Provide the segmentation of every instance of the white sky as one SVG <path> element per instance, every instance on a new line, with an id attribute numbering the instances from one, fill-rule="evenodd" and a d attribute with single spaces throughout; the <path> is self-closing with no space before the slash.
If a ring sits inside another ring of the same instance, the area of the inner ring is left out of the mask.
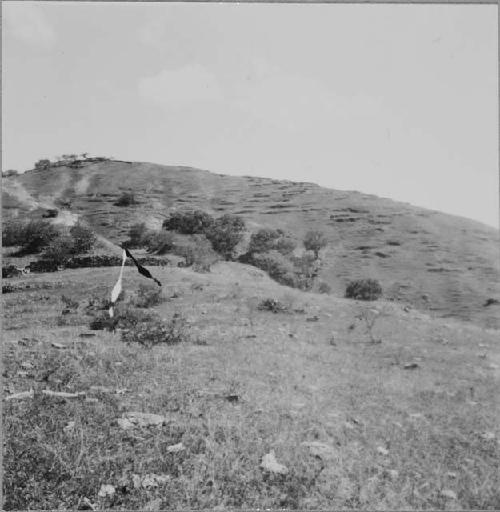
<path id="1" fill-rule="evenodd" d="M 193 4 L 30 2 L 3 2 L 3 169 L 25 170 L 40 158 L 75 152 L 166 164 L 183 164 L 234 175 L 249 174 L 302 181 L 312 181 L 331 188 L 357 190 L 472 218 L 498 227 L 498 82 L 497 5 Z"/>

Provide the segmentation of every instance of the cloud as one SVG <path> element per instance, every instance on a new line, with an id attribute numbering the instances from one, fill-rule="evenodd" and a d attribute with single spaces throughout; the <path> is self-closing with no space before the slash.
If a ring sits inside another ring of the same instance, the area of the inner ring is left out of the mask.
<path id="1" fill-rule="evenodd" d="M 28 45 L 37 48 L 49 49 L 53 47 L 56 42 L 56 35 L 53 28 L 47 19 L 41 7 L 32 2 L 5 2 L 3 5 L 3 14 L 6 25 L 7 33 Z"/>
<path id="2" fill-rule="evenodd" d="M 172 70 L 165 69 L 158 73 L 157 75 L 140 79 L 138 86 L 140 95 L 144 98 L 160 105 L 165 108 L 171 108 L 188 105 L 199 102 L 212 102 L 222 100 L 223 95 L 217 80 L 213 74 L 198 64 L 184 66 L 184 67 Z"/>

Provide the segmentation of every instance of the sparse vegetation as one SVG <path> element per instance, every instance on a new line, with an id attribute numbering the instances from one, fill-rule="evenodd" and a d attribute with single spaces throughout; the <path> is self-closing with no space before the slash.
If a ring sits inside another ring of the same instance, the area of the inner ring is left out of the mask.
<path id="1" fill-rule="evenodd" d="M 141 308 L 148 308 L 156 306 L 163 302 L 162 289 L 156 286 L 154 288 L 150 285 L 141 284 L 137 293 L 137 297 L 134 302 L 134 306 Z"/>
<path id="2" fill-rule="evenodd" d="M 257 309 L 264 311 L 270 311 L 274 313 L 289 313 L 290 311 L 288 307 L 283 303 L 276 299 L 268 298 L 260 302 Z"/>
<path id="3" fill-rule="evenodd" d="M 378 299 L 382 294 L 382 288 L 380 284 L 377 280 L 371 279 L 362 279 L 349 282 L 346 289 L 345 297 L 348 298 L 359 300 L 373 301 Z"/>
<path id="4" fill-rule="evenodd" d="M 122 331 L 122 340 L 126 342 L 131 342 L 138 343 L 147 347 L 151 347 L 155 345 L 162 344 L 170 345 L 188 341 L 189 338 L 185 321 L 179 314 L 174 314 L 170 321 L 166 322 L 158 318 L 150 319 L 146 321 L 140 321 L 129 328 Z"/>

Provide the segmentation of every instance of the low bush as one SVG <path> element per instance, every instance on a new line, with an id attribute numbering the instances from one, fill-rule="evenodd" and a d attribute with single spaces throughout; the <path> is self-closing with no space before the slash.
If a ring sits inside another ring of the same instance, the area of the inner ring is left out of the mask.
<path id="1" fill-rule="evenodd" d="M 323 281 L 319 283 L 318 288 L 319 293 L 326 294 L 330 294 L 331 292 L 331 286 L 327 283 Z"/>
<path id="2" fill-rule="evenodd" d="M 309 230 L 306 234 L 303 241 L 306 250 L 310 250 L 314 252 L 315 259 L 319 259 L 319 251 L 327 245 L 327 240 L 325 236 L 322 232 L 314 230 Z"/>
<path id="3" fill-rule="evenodd" d="M 289 307 L 276 299 L 269 298 L 265 299 L 259 303 L 258 308 L 260 310 L 266 311 L 270 311 L 274 313 L 285 313 L 290 312 Z"/>
<path id="4" fill-rule="evenodd" d="M 163 255 L 171 252 L 174 246 L 174 238 L 172 234 L 165 231 L 150 231 L 145 233 L 142 242 L 142 246 L 147 248 L 147 252 L 159 255 Z"/>
<path id="5" fill-rule="evenodd" d="M 208 272 L 211 270 L 211 266 L 217 262 L 220 259 L 218 254 L 214 250 L 211 244 L 204 235 L 192 235 L 188 240 L 181 244 L 176 245 L 174 249 L 174 253 L 179 256 L 184 257 L 185 263 L 181 266 L 190 267 L 197 272 Z"/>
<path id="6" fill-rule="evenodd" d="M 137 202 L 133 193 L 129 192 L 124 192 L 117 200 L 114 204 L 116 206 L 124 207 L 133 205 L 137 204 Z"/>
<path id="7" fill-rule="evenodd" d="M 275 229 L 264 228 L 251 235 L 247 253 L 248 258 L 251 258 L 254 254 L 267 252 L 275 250 L 284 255 L 290 255 L 295 250 L 297 243 L 293 238 L 280 229 L 275 230 Z"/>
<path id="8" fill-rule="evenodd" d="M 74 241 L 72 237 L 68 235 L 61 235 L 51 241 L 43 251 L 42 256 L 44 259 L 49 260 L 54 263 L 58 265 L 64 264 L 74 253 Z"/>
<path id="9" fill-rule="evenodd" d="M 245 223 L 243 219 L 236 215 L 226 214 L 221 217 L 216 219 L 211 227 L 209 227 L 205 232 L 206 238 L 210 241 L 214 250 L 223 256 L 226 260 L 230 260 L 234 258 L 234 252 L 238 244 L 242 241 L 245 229 Z"/>
<path id="10" fill-rule="evenodd" d="M 41 220 L 33 220 L 21 226 L 18 236 L 18 245 L 21 245 L 21 249 L 18 253 L 19 256 L 23 255 L 39 253 L 44 247 L 48 246 L 50 242 L 59 236 L 61 232 L 58 228 L 47 221 Z"/>
<path id="11" fill-rule="evenodd" d="M 201 210 L 194 210 L 196 211 L 177 212 L 173 212 L 168 219 L 163 222 L 163 229 L 171 231 L 175 231 L 181 234 L 203 234 L 214 225 L 214 218 L 209 214 Z"/>
<path id="12" fill-rule="evenodd" d="M 295 287 L 298 281 L 293 263 L 280 253 L 274 250 L 268 252 L 255 254 L 252 259 L 253 265 L 267 272 L 271 278 L 280 283 L 288 286 Z"/>
<path id="13" fill-rule="evenodd" d="M 362 300 L 373 301 L 378 299 L 382 294 L 382 288 L 378 280 L 370 279 L 362 279 L 349 282 L 346 288 L 345 297 L 354 299 L 358 300 Z"/>
<path id="14" fill-rule="evenodd" d="M 163 302 L 163 298 L 161 294 L 162 289 L 156 286 L 153 289 L 150 285 L 141 284 L 137 293 L 137 295 L 134 301 L 134 305 L 139 308 L 147 308 L 152 307 L 158 305 Z"/>
<path id="15" fill-rule="evenodd" d="M 144 222 L 140 223 L 137 223 L 130 226 L 128 235 L 129 239 L 125 243 L 126 247 L 132 249 L 137 248 L 141 248 L 145 246 L 145 239 L 149 232 L 148 228 Z"/>
<path id="16" fill-rule="evenodd" d="M 19 246 L 23 244 L 23 233 L 26 223 L 17 219 L 10 219 L 2 223 L 2 244 L 4 247 Z"/>
<path id="17" fill-rule="evenodd" d="M 153 318 L 147 321 L 138 322 L 133 326 L 122 331 L 122 340 L 126 342 L 134 342 L 149 347 L 162 343 L 169 344 L 175 344 L 188 341 L 187 326 L 185 321 L 180 315 L 175 313 L 170 321 L 166 322 L 158 317 Z"/>
<path id="18" fill-rule="evenodd" d="M 92 230 L 81 224 L 78 223 L 70 228 L 70 235 L 73 240 L 73 253 L 76 254 L 84 253 L 92 250 L 96 241 L 96 236 Z"/>

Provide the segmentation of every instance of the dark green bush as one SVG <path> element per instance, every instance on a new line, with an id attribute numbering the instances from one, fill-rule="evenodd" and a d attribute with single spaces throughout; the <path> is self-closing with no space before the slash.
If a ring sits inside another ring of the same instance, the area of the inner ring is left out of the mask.
<path id="1" fill-rule="evenodd" d="M 212 265 L 216 263 L 219 259 L 218 255 L 213 249 L 211 244 L 204 235 L 192 235 L 189 239 L 176 245 L 173 252 L 177 255 L 185 258 L 185 264 L 182 266 L 193 267 L 193 270 L 200 272 L 209 272 Z"/>
<path id="2" fill-rule="evenodd" d="M 32 220 L 25 224 L 22 228 L 19 234 L 19 243 L 22 247 L 18 254 L 19 255 L 32 254 L 38 253 L 53 240 L 60 235 L 61 232 L 58 228 L 47 221 L 39 220 Z"/>
<path id="3" fill-rule="evenodd" d="M 241 217 L 230 214 L 226 214 L 221 217 L 216 219 L 212 226 L 206 230 L 205 234 L 206 238 L 210 241 L 214 250 L 223 256 L 227 260 L 231 260 L 234 256 L 235 247 L 240 243 L 243 238 L 245 227 L 245 222 Z"/>
<path id="4" fill-rule="evenodd" d="M 79 223 L 78 223 L 70 228 L 70 234 L 73 240 L 73 253 L 76 254 L 84 253 L 92 250 L 96 241 L 96 237 L 93 231 Z"/>
<path id="5" fill-rule="evenodd" d="M 174 314 L 172 319 L 167 323 L 159 318 L 154 318 L 150 320 L 136 323 L 135 325 L 122 331 L 122 340 L 126 342 L 135 342 L 143 345 L 149 347 L 162 343 L 169 344 L 176 344 L 181 342 L 188 341 L 187 325 L 184 319 L 178 314 Z"/>
<path id="6" fill-rule="evenodd" d="M 306 234 L 303 241 L 304 246 L 307 250 L 311 250 L 314 254 L 316 259 L 318 259 L 320 250 L 327 245 L 327 240 L 325 236 L 322 232 L 314 230 L 309 230 Z"/>
<path id="7" fill-rule="evenodd" d="M 133 193 L 129 192 L 124 192 L 117 200 L 114 204 L 116 206 L 124 207 L 133 205 L 137 204 L 137 202 Z"/>
<path id="8" fill-rule="evenodd" d="M 360 280 L 350 281 L 347 286 L 345 294 L 345 298 L 350 298 L 358 300 L 365 300 L 370 301 L 377 300 L 382 294 L 382 288 L 378 280 L 370 279 L 362 279 Z"/>
<path id="9" fill-rule="evenodd" d="M 2 228 L 2 245 L 5 247 L 18 246 L 23 245 L 23 235 L 26 223 L 17 219 L 9 219 L 3 223 Z"/>
<path id="10" fill-rule="evenodd" d="M 281 284 L 293 287 L 296 287 L 298 281 L 293 263 L 280 253 L 274 250 L 264 253 L 255 254 L 253 258 L 253 265 L 268 273 L 270 277 Z"/>
<path id="11" fill-rule="evenodd" d="M 145 234 L 142 243 L 142 245 L 146 247 L 149 253 L 153 253 L 159 255 L 163 255 L 171 251 L 174 247 L 174 238 L 172 234 L 165 231 L 150 231 Z"/>
<path id="12" fill-rule="evenodd" d="M 74 240 L 71 236 L 67 235 L 61 235 L 51 241 L 45 248 L 42 253 L 43 259 L 52 261 L 58 265 L 65 263 L 74 253 Z"/>
<path id="13" fill-rule="evenodd" d="M 170 231 L 175 231 L 181 234 L 202 234 L 212 227 L 214 220 L 211 215 L 201 210 L 194 210 L 196 211 L 180 212 L 173 212 L 168 219 L 163 222 L 163 228 Z"/>

